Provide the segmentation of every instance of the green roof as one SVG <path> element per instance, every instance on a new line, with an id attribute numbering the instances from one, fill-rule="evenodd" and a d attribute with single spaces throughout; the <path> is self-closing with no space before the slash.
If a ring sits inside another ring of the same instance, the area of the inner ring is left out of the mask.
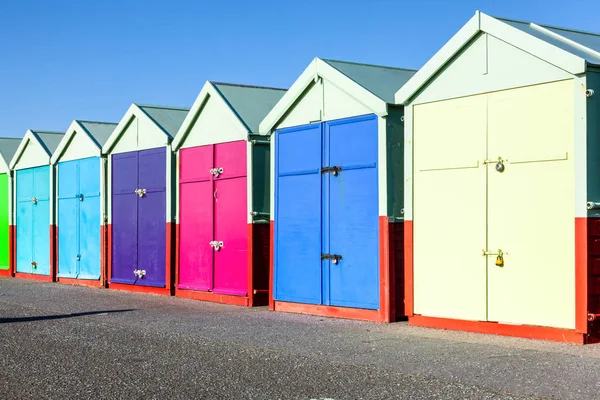
<path id="1" fill-rule="evenodd" d="M 145 113 L 172 138 L 174 137 L 182 124 L 189 111 L 188 108 L 162 106 L 147 105 L 136 105 Z"/>
<path id="2" fill-rule="evenodd" d="M 5 137 L 7 138 L 0 138 L 0 154 L 3 158 L 8 165 L 16 152 L 22 140 L 21 138 L 11 138 Z"/>
<path id="3" fill-rule="evenodd" d="M 48 131 L 30 130 L 39 140 L 42 145 L 46 148 L 47 152 L 51 155 L 58 146 L 63 137 L 65 133 L 63 132 Z"/>
<path id="4" fill-rule="evenodd" d="M 414 70 L 382 66 L 324 59 L 325 62 L 387 103 L 391 104 L 395 103 L 394 94 L 418 71 Z"/>
<path id="5" fill-rule="evenodd" d="M 108 139 L 118 124 L 114 123 L 110 123 L 91 121 L 86 121 L 76 120 L 92 137 L 101 148 Z"/>
<path id="6" fill-rule="evenodd" d="M 211 82 L 225 100 L 246 126 L 250 132 L 258 132 L 260 123 L 286 92 L 286 89 L 256 86 L 243 85 L 215 82 Z"/>

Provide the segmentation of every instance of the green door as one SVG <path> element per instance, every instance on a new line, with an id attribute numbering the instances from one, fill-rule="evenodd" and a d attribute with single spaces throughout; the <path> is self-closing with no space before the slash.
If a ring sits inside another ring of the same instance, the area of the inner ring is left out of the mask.
<path id="1" fill-rule="evenodd" d="M 0 269 L 5 270 L 9 270 L 9 183 L 8 174 L 4 173 L 0 175 Z"/>

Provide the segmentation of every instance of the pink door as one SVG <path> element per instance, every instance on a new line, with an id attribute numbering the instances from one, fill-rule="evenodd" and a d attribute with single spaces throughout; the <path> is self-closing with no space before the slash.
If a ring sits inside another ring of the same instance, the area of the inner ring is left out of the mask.
<path id="1" fill-rule="evenodd" d="M 223 170 L 214 180 L 214 240 L 223 242 L 223 246 L 219 251 L 215 251 L 214 260 L 214 292 L 225 294 L 240 295 L 247 295 L 248 286 L 247 255 L 248 240 L 247 231 L 247 197 L 246 174 L 246 140 L 215 145 L 214 154 L 214 166 Z"/>
<path id="2" fill-rule="evenodd" d="M 213 163 L 213 145 L 181 149 L 180 158 L 180 244 L 179 284 L 177 288 L 208 291 L 213 289 L 213 249 L 209 244 L 213 239 L 213 175 L 209 172 Z"/>

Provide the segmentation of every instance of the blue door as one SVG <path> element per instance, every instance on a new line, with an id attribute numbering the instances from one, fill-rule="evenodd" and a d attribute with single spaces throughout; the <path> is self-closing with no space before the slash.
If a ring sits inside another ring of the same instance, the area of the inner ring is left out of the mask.
<path id="1" fill-rule="evenodd" d="M 276 132 L 275 239 L 274 296 L 275 300 L 371 309 L 379 309 L 379 262 L 377 148 L 377 116 L 371 115 L 285 129 Z"/>
<path id="2" fill-rule="evenodd" d="M 100 157 L 91 157 L 84 159 L 62 162 L 58 164 L 58 276 L 82 279 L 100 279 L 100 226 L 101 222 L 100 207 Z"/>
<path id="3" fill-rule="evenodd" d="M 50 166 L 43 166 L 16 171 L 17 207 L 16 213 L 17 227 L 17 272 L 21 272 L 45 275 L 50 275 L 50 228 Z"/>

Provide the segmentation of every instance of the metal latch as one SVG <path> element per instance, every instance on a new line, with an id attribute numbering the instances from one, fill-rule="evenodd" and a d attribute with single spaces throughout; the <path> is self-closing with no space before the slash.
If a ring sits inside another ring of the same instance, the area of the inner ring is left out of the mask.
<path id="1" fill-rule="evenodd" d="M 212 168 L 208 171 L 216 178 L 218 178 L 221 173 L 223 173 L 223 168 Z"/>
<path id="2" fill-rule="evenodd" d="M 139 188 L 134 191 L 141 199 L 146 193 L 146 189 L 143 189 Z"/>
<path id="3" fill-rule="evenodd" d="M 323 254 L 322 252 L 321 256 L 321 260 L 331 260 L 333 265 L 338 263 L 338 261 L 342 260 L 342 256 L 341 255 L 333 254 Z"/>
<path id="4" fill-rule="evenodd" d="M 331 172 L 333 176 L 337 176 L 339 172 L 343 171 L 341 166 L 332 166 L 330 167 L 323 167 L 321 168 L 321 172 L 322 174 Z"/>
<path id="5" fill-rule="evenodd" d="M 214 241 L 210 241 L 209 244 L 215 251 L 220 251 L 220 248 L 224 247 L 224 245 L 222 241 L 218 241 L 212 240 Z"/>
<path id="6" fill-rule="evenodd" d="M 34 197 L 29 200 L 31 200 L 33 204 L 37 204 L 38 200 L 38 199 Z"/>
<path id="7" fill-rule="evenodd" d="M 504 265 L 504 260 L 503 256 L 509 253 L 505 253 L 500 249 L 499 248 L 497 252 L 482 250 L 482 254 L 483 256 L 496 255 L 497 257 L 495 263 L 495 265 L 499 267 L 503 267 Z"/>
<path id="8" fill-rule="evenodd" d="M 76 258 L 77 261 L 80 261 L 81 260 L 81 256 L 79 255 L 77 255 Z"/>
<path id="9" fill-rule="evenodd" d="M 38 265 L 39 264 L 35 261 L 33 261 L 31 262 L 32 268 L 36 269 Z"/>
<path id="10" fill-rule="evenodd" d="M 134 271 L 134 275 L 141 279 L 142 278 L 146 275 L 146 270 L 135 269 Z"/>
<path id="11" fill-rule="evenodd" d="M 83 194 L 81 194 L 78 196 L 79 200 L 79 201 L 83 201 L 84 197 Z"/>
<path id="12" fill-rule="evenodd" d="M 506 169 L 505 168 L 504 162 L 509 160 L 504 160 L 500 157 L 499 156 L 497 160 L 484 160 L 483 163 L 484 165 L 489 164 L 496 164 L 495 167 L 496 171 L 498 172 L 502 172 Z"/>

